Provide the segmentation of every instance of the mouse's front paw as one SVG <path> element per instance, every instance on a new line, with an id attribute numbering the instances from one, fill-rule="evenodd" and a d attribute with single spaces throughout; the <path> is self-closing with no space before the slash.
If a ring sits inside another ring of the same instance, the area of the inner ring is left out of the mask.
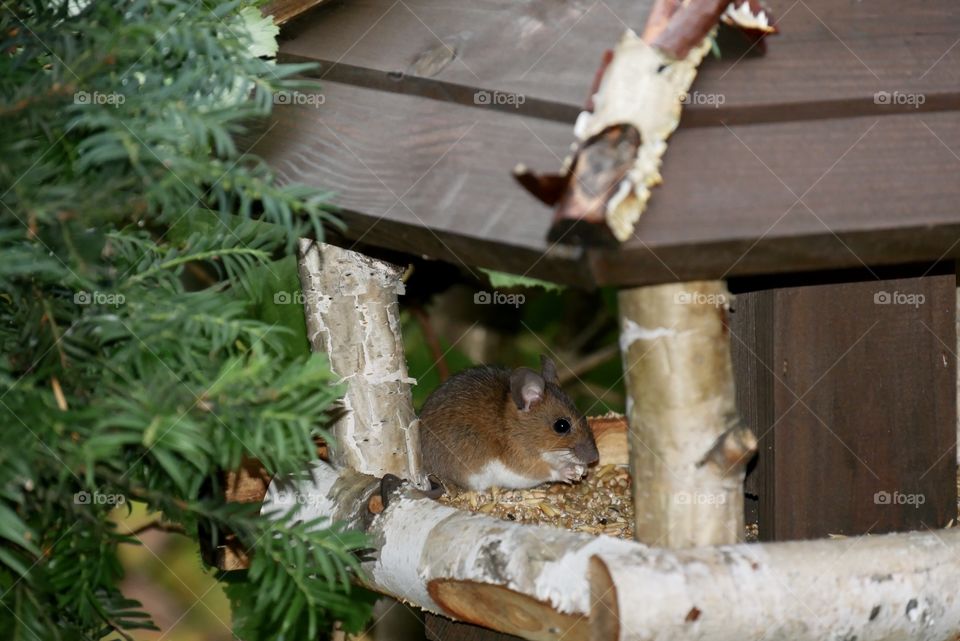
<path id="1" fill-rule="evenodd" d="M 579 464 L 565 466 L 561 472 L 562 480 L 567 483 L 579 482 L 583 477 L 586 471 L 586 467 Z"/>

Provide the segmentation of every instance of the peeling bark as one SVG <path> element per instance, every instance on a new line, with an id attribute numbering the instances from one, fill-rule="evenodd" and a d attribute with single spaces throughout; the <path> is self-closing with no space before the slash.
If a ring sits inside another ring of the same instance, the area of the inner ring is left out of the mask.
<path id="1" fill-rule="evenodd" d="M 628 29 L 611 54 L 605 54 L 585 110 L 576 119 L 574 151 L 566 160 L 561 174 L 537 174 L 520 165 L 513 172 L 520 184 L 545 203 L 556 206 L 548 240 L 590 244 L 614 244 L 628 240 L 651 195 L 650 189 L 661 183 L 660 165 L 669 137 L 679 124 L 682 104 L 694 80 L 699 65 L 711 47 L 711 39 L 720 20 L 745 32 L 753 41 L 775 31 L 769 15 L 756 0 L 699 0 L 695 1 L 657 0 L 651 10 L 642 37 Z"/>
<path id="2" fill-rule="evenodd" d="M 402 271 L 397 267 L 350 250 L 308 240 L 301 240 L 299 266 L 309 340 L 313 349 L 327 353 L 333 372 L 348 383 L 344 403 L 347 413 L 332 426 L 336 442 L 332 455 L 337 464 L 380 477 L 388 473 L 408 478 L 408 464 L 419 457 L 419 451 L 408 451 L 413 443 L 419 450 L 419 441 L 406 437 L 415 419 L 410 388 L 416 381 L 408 376 L 400 327 L 398 298 L 403 292 Z"/>

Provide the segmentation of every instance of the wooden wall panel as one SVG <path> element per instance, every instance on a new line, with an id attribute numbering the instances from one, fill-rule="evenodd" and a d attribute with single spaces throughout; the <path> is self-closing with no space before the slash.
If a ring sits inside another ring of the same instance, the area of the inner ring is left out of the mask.
<path id="1" fill-rule="evenodd" d="M 739 391 L 741 409 L 760 437 L 760 453 L 748 487 L 759 497 L 758 513 L 761 539 L 779 540 L 944 527 L 956 514 L 956 434 L 955 277 L 950 274 L 915 278 L 796 287 L 741 294 L 732 331 L 753 349 L 733 347 L 738 386 L 756 389 Z"/>

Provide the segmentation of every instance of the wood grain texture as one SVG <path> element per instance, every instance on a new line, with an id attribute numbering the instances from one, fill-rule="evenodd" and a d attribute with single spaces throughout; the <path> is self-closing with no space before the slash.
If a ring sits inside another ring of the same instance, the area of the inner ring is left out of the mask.
<path id="1" fill-rule="evenodd" d="M 453 621 L 445 617 L 428 613 L 424 613 L 424 621 L 427 641 L 518 641 L 520 637 L 498 632 L 470 624 Z"/>
<path id="2" fill-rule="evenodd" d="M 321 77 L 390 90 L 417 93 L 444 100 L 472 102 L 476 89 L 523 95 L 527 100 L 520 108 L 528 114 L 571 121 L 586 101 L 590 81 L 605 49 L 612 47 L 626 27 L 641 30 L 652 0 L 593 2 L 578 0 L 572 2 L 484 0 L 467 4 L 378 0 L 333 3 L 288 29 L 280 54 L 288 59 L 319 61 Z M 960 48 L 954 46 L 960 26 L 960 14 L 949 0 L 939 0 L 906 6 L 896 0 L 872 0 L 869 4 L 852 0 L 770 1 L 781 34 L 771 39 L 765 58 L 743 56 L 741 50 L 727 48 L 722 59 L 706 60 L 694 90 L 706 94 L 723 94 L 723 104 L 690 104 L 681 126 L 721 126 L 721 122 L 752 122 L 835 117 L 841 114 L 889 114 L 899 107 L 874 102 L 875 92 L 923 93 L 926 97 L 922 110 L 960 107 Z M 899 111 L 913 110 L 912 106 L 900 104 Z"/>
<path id="3" fill-rule="evenodd" d="M 324 86 L 325 103 L 317 109 L 299 106 L 278 107 L 268 128 L 252 135 L 257 150 L 286 181 L 298 181 L 330 189 L 348 225 L 345 238 L 334 242 L 350 246 L 356 241 L 442 259 L 475 274 L 477 265 L 578 285 L 635 285 L 740 275 L 806 271 L 927 261 L 960 256 L 960 128 L 960 119 L 952 113 L 918 114 L 685 130 L 674 135 L 663 168 L 665 184 L 657 188 L 633 238 L 618 249 L 591 249 L 584 259 L 580 249 L 545 241 L 552 212 L 513 184 L 509 171 L 516 162 L 539 168 L 557 167 L 570 142 L 570 130 L 560 123 L 327 82 Z M 722 157 L 724 171 L 717 171 L 717 159 Z"/>
<path id="4" fill-rule="evenodd" d="M 478 266 L 530 274 L 564 282 L 587 284 L 591 280 L 579 261 L 582 251 L 561 245 L 549 246 L 545 240 L 551 213 L 514 184 L 510 171 L 516 162 L 548 167 L 558 165 L 569 143 L 569 128 L 558 123 L 514 118 L 496 112 L 324 82 L 324 103 L 317 108 L 284 105 L 275 109 L 272 121 L 248 137 L 257 152 L 277 171 L 283 181 L 298 181 L 331 190 L 331 198 L 349 227 L 343 240 L 335 241 L 349 247 L 358 241 L 445 260 L 476 276 Z"/>
<path id="5" fill-rule="evenodd" d="M 942 257 L 955 257 L 960 246 L 960 213 L 956 205 L 960 196 L 960 156 L 960 119 L 952 113 L 845 119 L 681 131 L 674 135 L 663 166 L 664 185 L 655 189 L 650 206 L 637 225 L 634 238 L 615 250 L 591 250 L 590 263 L 597 282 L 603 284 L 628 284 L 737 275 L 793 272 L 938 260 Z M 723 171 L 716 171 L 718 158 L 723 158 Z"/>
<path id="6" fill-rule="evenodd" d="M 732 329 L 734 359 L 741 411 L 757 431 L 761 446 L 750 489 L 758 496 L 760 536 L 762 540 L 783 540 L 944 527 L 956 514 L 955 455 L 956 431 L 955 299 L 953 274 L 916 278 L 784 288 L 740 295 Z"/>
<path id="7" fill-rule="evenodd" d="M 731 357 L 736 387 L 737 409 L 742 421 L 758 438 L 758 453 L 748 466 L 744 486 L 745 520 L 747 524 L 763 524 L 765 532 L 771 531 L 776 515 L 773 505 L 772 459 L 775 431 L 770 429 L 774 422 L 772 359 L 774 333 L 773 314 L 774 290 L 736 293 L 728 317 Z"/>
<path id="8" fill-rule="evenodd" d="M 262 8 L 263 15 L 272 15 L 276 24 L 283 24 L 304 13 L 327 0 L 272 0 Z"/>
<path id="9" fill-rule="evenodd" d="M 516 638 L 510 634 L 535 641 L 588 641 L 588 620 L 586 616 L 559 612 L 548 603 L 500 585 L 495 585 L 483 582 L 441 579 L 432 581 L 428 585 L 430 596 L 447 612 L 458 619 L 476 625 L 488 626 L 493 629 L 505 631 L 504 635 L 476 636 L 477 641 L 505 641 Z M 446 637 L 451 640 L 458 637 Z"/>

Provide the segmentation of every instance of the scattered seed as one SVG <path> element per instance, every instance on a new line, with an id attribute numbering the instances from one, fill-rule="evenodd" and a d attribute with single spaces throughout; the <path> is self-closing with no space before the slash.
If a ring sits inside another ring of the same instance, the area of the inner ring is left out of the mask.
<path id="1" fill-rule="evenodd" d="M 609 465 L 590 471 L 582 482 L 570 485 L 559 483 L 526 490 L 511 490 L 495 489 L 488 492 L 475 492 L 469 491 L 444 495 L 439 502 L 456 508 L 467 510 L 518 523 L 539 524 L 565 528 L 593 535 L 606 535 L 629 539 L 634 538 L 634 508 L 630 491 L 631 482 L 628 467 Z M 757 540 L 756 523 L 746 526 L 746 540 Z"/>

